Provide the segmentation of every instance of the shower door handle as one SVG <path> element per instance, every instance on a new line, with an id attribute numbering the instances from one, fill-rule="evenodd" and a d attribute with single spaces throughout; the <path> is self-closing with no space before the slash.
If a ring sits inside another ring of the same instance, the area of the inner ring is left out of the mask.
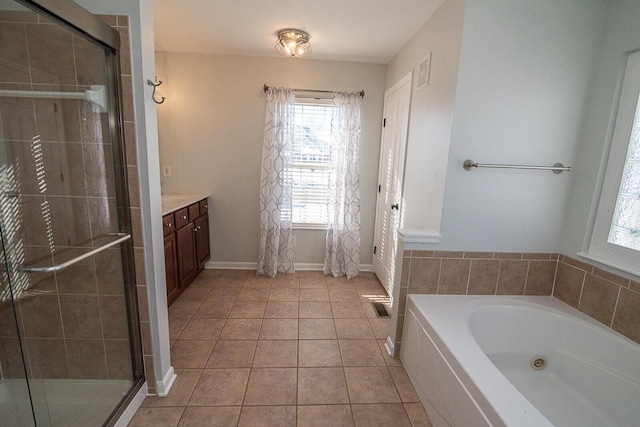
<path id="1" fill-rule="evenodd" d="M 60 264 L 48 267 L 24 267 L 18 268 L 18 271 L 29 273 L 44 273 L 59 272 L 81 261 L 99 253 L 131 238 L 131 234 L 118 233 L 115 235 L 120 237 L 113 241 L 65 262 Z"/>

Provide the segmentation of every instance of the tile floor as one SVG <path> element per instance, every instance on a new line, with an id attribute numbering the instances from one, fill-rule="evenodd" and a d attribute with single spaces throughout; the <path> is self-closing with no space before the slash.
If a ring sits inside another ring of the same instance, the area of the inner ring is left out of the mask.
<path id="1" fill-rule="evenodd" d="M 388 358 L 383 347 L 389 328 L 388 318 L 377 318 L 370 301 L 388 302 L 388 297 L 376 277 L 370 273 L 364 273 L 353 279 L 326 277 L 319 272 L 301 272 L 270 279 L 246 270 L 205 270 L 169 309 L 172 364 L 177 374 L 177 380 L 166 398 L 148 397 L 129 425 L 134 426 L 275 426 L 279 427 L 294 426 L 431 426 L 399 359 Z"/>

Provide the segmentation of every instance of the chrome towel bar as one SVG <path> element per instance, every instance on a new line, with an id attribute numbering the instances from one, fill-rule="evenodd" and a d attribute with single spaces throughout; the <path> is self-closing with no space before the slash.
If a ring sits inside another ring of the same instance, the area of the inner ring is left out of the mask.
<path id="1" fill-rule="evenodd" d="M 131 238 L 130 234 L 117 233 L 116 236 L 120 237 L 115 240 L 72 259 L 60 264 L 48 267 L 23 267 L 18 269 L 18 271 L 29 273 L 45 273 L 58 272 L 67 268 L 81 261 L 99 253 Z"/>
<path id="2" fill-rule="evenodd" d="M 571 171 L 571 167 L 565 166 L 561 163 L 556 163 L 552 166 L 544 166 L 522 165 L 493 164 L 482 164 L 475 162 L 472 160 L 467 160 L 462 164 L 465 170 L 469 171 L 475 168 L 489 168 L 512 169 L 519 169 L 542 170 L 550 170 L 554 172 L 552 173 L 559 174 L 565 171 Z"/>

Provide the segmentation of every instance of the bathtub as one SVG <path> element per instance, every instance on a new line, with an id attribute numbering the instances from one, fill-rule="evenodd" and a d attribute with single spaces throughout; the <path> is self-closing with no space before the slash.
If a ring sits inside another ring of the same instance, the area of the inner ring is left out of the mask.
<path id="1" fill-rule="evenodd" d="M 525 297 L 409 295 L 403 333 L 400 357 L 434 427 L 445 426 L 473 427 L 479 426 L 541 427 L 588 426 L 640 426 L 640 346 L 553 297 Z"/>

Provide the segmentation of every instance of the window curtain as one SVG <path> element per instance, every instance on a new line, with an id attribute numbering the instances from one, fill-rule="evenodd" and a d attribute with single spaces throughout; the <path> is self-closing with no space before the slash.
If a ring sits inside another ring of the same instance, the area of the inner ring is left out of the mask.
<path id="1" fill-rule="evenodd" d="M 329 184 L 330 192 L 330 199 L 328 209 L 328 220 L 324 269 L 324 274 L 331 274 L 335 277 L 345 274 L 349 280 L 359 274 L 360 257 L 360 230 L 359 165 L 359 144 L 361 131 L 360 110 L 360 93 L 337 92 L 334 96 L 333 102 L 331 158 L 332 165 Z"/>
<path id="2" fill-rule="evenodd" d="M 293 141 L 294 125 L 295 94 L 293 89 L 279 88 L 270 87 L 267 92 L 267 102 L 263 148 L 260 188 L 260 247 L 257 274 L 275 277 L 278 272 L 287 273 L 294 273 L 292 244 L 292 200 L 291 155 Z"/>

